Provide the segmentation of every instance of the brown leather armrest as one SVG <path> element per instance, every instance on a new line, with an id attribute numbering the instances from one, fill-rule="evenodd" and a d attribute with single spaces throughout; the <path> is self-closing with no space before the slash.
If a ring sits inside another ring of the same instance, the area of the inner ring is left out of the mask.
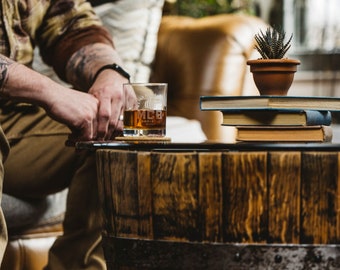
<path id="1" fill-rule="evenodd" d="M 36 230 L 29 230 L 19 235 L 10 236 L 10 237 L 3 260 L 0 270 L 33 270 L 42 269 L 47 264 L 48 256 L 48 252 L 57 237 L 62 234 L 62 228 L 61 223 L 50 226 L 42 227 Z"/>
<path id="2" fill-rule="evenodd" d="M 164 16 L 161 23 L 158 36 L 158 43 L 151 81 L 158 82 L 165 82 L 169 83 L 168 96 L 168 114 L 186 117 L 192 119 L 198 119 L 201 123 L 204 131 L 209 139 L 224 139 L 223 130 L 220 125 L 222 120 L 219 112 L 201 112 L 199 106 L 199 97 L 203 95 L 242 95 L 248 86 L 252 88 L 246 92 L 256 92 L 255 84 L 249 84 L 250 73 L 245 62 L 254 55 L 254 34 L 267 26 L 260 18 L 247 15 L 225 14 L 197 19 L 178 16 Z"/>

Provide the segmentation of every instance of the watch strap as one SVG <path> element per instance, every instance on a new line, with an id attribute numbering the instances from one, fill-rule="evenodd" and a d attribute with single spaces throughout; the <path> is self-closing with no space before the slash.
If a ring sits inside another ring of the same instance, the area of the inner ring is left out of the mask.
<path id="1" fill-rule="evenodd" d="M 111 64 L 110 64 L 102 66 L 96 73 L 94 76 L 93 81 L 94 83 L 100 73 L 105 70 L 107 69 L 111 69 L 117 72 L 128 80 L 130 81 L 130 77 L 129 73 L 125 71 L 122 67 L 115 63 Z"/>

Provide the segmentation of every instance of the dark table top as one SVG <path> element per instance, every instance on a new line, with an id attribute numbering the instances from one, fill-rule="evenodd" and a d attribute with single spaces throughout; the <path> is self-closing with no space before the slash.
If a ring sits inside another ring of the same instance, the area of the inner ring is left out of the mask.
<path id="1" fill-rule="evenodd" d="M 123 150 L 146 151 L 200 151 L 204 152 L 221 151 L 340 151 L 340 144 L 336 143 L 269 143 L 265 142 L 245 143 L 228 143 L 212 142 L 208 141 L 200 143 L 182 143 L 160 142 L 137 142 L 115 141 L 107 141 L 103 142 L 99 141 L 88 141 L 84 142 L 78 142 L 73 145 L 78 149 L 88 150 L 109 149 Z"/>

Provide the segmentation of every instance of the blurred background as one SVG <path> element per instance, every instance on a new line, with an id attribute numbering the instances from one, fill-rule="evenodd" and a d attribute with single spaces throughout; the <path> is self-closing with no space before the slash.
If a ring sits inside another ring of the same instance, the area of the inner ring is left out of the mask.
<path id="1" fill-rule="evenodd" d="M 298 95 L 340 96 L 340 16 L 338 15 L 340 8 L 340 0 L 167 0 L 164 9 L 164 14 L 181 15 L 189 16 L 197 18 L 216 14 L 225 13 L 245 12 L 260 17 L 270 25 L 283 26 L 288 35 L 293 34 L 293 40 L 292 47 L 289 52 L 289 57 L 299 59 L 301 63 L 294 82 L 290 91 L 291 94 Z"/>

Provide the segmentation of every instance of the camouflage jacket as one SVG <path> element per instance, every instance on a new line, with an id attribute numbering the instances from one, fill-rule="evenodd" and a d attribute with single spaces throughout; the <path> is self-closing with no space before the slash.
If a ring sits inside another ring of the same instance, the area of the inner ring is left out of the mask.
<path id="1" fill-rule="evenodd" d="M 43 59 L 47 64 L 53 66 L 59 76 L 64 77 L 64 69 L 67 61 L 74 52 L 83 46 L 92 43 L 101 42 L 113 45 L 111 36 L 102 26 L 101 22 L 95 14 L 91 5 L 85 0 L 1 0 L 0 43 L 0 53 L 10 58 L 23 64 L 30 65 L 32 62 L 34 54 L 34 47 L 38 46 Z"/>

